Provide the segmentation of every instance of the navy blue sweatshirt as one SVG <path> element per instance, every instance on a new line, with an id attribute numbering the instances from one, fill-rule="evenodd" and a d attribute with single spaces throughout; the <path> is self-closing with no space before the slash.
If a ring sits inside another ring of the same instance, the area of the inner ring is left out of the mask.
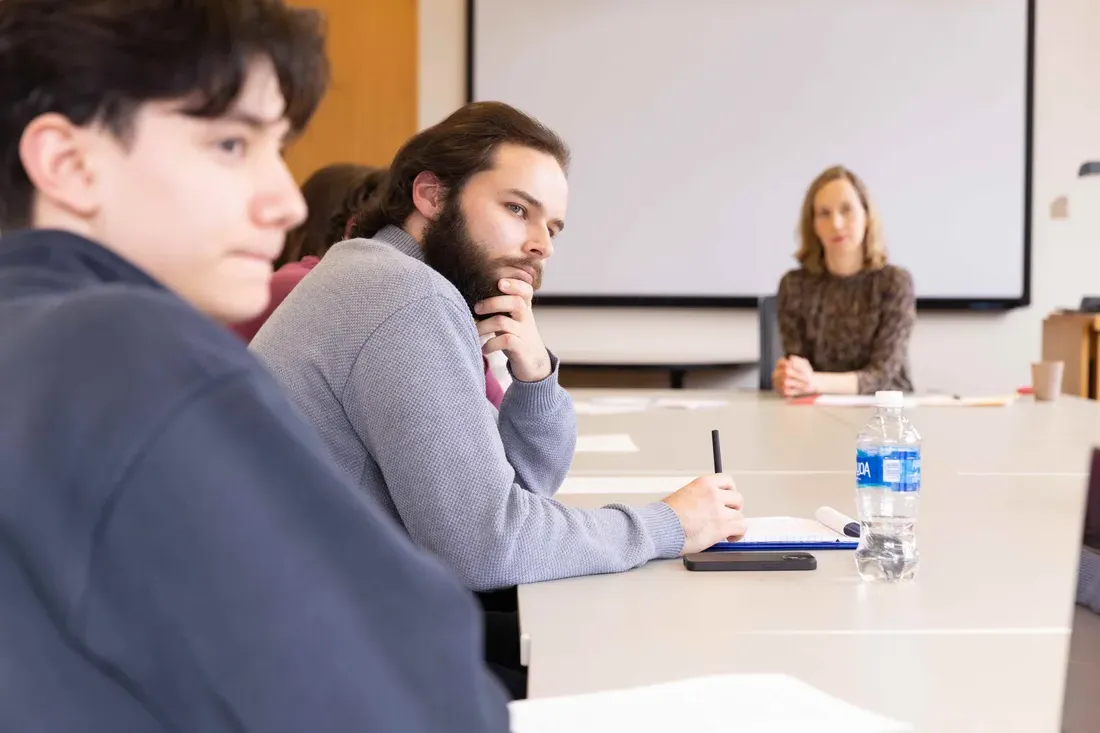
<path id="1" fill-rule="evenodd" d="M 335 468 L 319 439 L 236 335 L 207 319 L 124 260 L 83 238 L 50 230 L 4 234 L 0 248 L 0 730 L 24 733 L 85 733 L 261 731 L 265 733 L 507 731 L 506 697 L 484 666 L 479 612 L 475 601 L 437 561 L 420 551 Z"/>

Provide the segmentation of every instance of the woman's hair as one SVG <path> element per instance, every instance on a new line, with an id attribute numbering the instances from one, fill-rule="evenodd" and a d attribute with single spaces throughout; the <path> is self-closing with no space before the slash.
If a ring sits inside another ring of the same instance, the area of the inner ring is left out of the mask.
<path id="1" fill-rule="evenodd" d="M 349 218 L 371 195 L 385 176 L 386 170 L 354 164 L 333 164 L 318 170 L 308 178 L 301 188 L 308 207 L 308 218 L 288 234 L 283 252 L 274 265 L 278 267 L 290 262 L 296 262 L 307 256 L 322 257 L 332 245 L 344 239 L 344 234 Z"/>
<path id="2" fill-rule="evenodd" d="M 802 207 L 799 229 L 800 247 L 795 257 L 810 274 L 820 275 L 825 272 L 824 247 L 814 229 L 815 214 L 814 201 L 817 194 L 824 186 L 836 180 L 845 179 L 853 186 L 866 213 L 866 228 L 863 244 L 863 270 L 881 269 L 887 263 L 887 255 L 881 232 L 879 218 L 864 183 L 856 174 L 842 166 L 835 166 L 825 170 L 814 179 L 806 193 Z"/>

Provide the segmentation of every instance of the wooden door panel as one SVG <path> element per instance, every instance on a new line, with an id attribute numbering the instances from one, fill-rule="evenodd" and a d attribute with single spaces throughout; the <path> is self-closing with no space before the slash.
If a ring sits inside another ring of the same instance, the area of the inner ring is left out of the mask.
<path id="1" fill-rule="evenodd" d="M 291 0 L 291 4 L 320 10 L 327 18 L 327 51 L 332 71 L 332 84 L 309 128 L 289 148 L 287 154 L 288 165 L 300 183 L 317 169 L 334 162 L 352 162 L 373 165 L 387 165 L 401 143 L 417 131 L 417 23 L 416 0 Z"/>

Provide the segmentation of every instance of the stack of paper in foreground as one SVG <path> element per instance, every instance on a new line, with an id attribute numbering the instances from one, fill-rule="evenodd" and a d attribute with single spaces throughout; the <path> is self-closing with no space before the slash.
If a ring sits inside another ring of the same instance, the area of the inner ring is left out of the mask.
<path id="1" fill-rule="evenodd" d="M 887 733 L 912 730 L 911 726 L 873 714 L 830 696 L 790 676 L 765 674 L 761 675 L 719 675 L 624 690 L 521 701 L 510 704 L 512 733 L 668 733 L 682 731 L 701 733 Z"/>

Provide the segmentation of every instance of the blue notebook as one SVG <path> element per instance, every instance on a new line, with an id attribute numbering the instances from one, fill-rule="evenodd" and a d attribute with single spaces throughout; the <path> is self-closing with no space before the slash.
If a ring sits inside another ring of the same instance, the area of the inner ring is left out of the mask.
<path id="1" fill-rule="evenodd" d="M 798 550 L 854 550 L 858 545 L 858 538 L 849 537 L 835 530 L 815 519 L 806 519 L 790 517 L 763 517 L 747 519 L 748 528 L 744 538 L 734 542 L 719 542 L 706 551 L 775 551 Z"/>

